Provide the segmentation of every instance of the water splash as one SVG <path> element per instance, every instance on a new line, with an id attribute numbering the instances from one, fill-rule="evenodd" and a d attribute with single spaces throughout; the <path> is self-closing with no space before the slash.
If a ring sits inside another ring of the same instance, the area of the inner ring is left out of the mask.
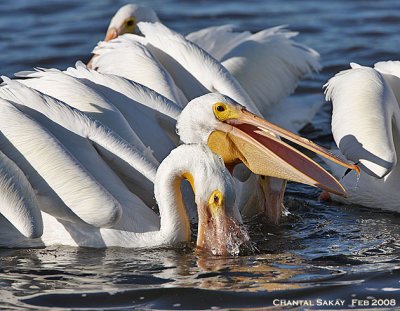
<path id="1" fill-rule="evenodd" d="M 356 183 L 354 189 L 354 191 L 357 191 L 358 190 L 359 180 L 360 182 L 361 172 L 360 174 L 356 174 Z"/>
<path id="2" fill-rule="evenodd" d="M 242 253 L 254 253 L 256 250 L 255 244 L 251 240 L 247 228 L 243 224 L 239 224 L 235 219 L 230 218 L 224 221 L 223 225 L 219 225 L 213 221 L 210 221 L 204 237 L 204 249 L 210 251 L 215 256 L 227 255 L 236 256 Z"/>
<path id="3" fill-rule="evenodd" d="M 226 244 L 227 250 L 230 255 L 236 256 L 241 253 L 245 253 L 250 252 L 254 253 L 256 249 L 254 244 L 251 240 L 247 229 L 244 225 L 240 225 L 235 222 L 229 224 L 227 239 L 226 238 Z"/>
<path id="4" fill-rule="evenodd" d="M 354 172 L 353 172 L 350 174 L 355 174 L 355 183 L 353 187 L 352 188 L 352 189 L 355 193 L 358 189 L 360 178 L 361 174 L 362 173 L 358 174 Z M 353 178 L 354 180 L 354 176 L 352 176 Z"/>

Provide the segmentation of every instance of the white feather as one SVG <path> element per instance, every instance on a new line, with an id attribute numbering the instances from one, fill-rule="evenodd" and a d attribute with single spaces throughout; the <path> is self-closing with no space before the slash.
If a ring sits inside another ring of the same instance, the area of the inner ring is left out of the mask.
<path id="1" fill-rule="evenodd" d="M 319 55 L 316 51 L 294 42 L 290 38 L 294 35 L 290 32 L 286 32 L 282 27 L 280 27 L 264 30 L 252 35 L 223 56 L 222 63 L 239 82 L 250 96 L 263 115 L 267 114 L 270 107 L 277 104 L 284 98 L 291 94 L 297 86 L 300 80 L 314 71 L 319 70 Z"/>
<path id="2" fill-rule="evenodd" d="M 379 62 L 374 65 L 374 69 L 382 73 L 391 74 L 396 76 L 400 78 L 400 61 L 381 61 L 383 62 Z"/>
<path id="3" fill-rule="evenodd" d="M 247 31 L 243 32 L 234 32 L 235 27 L 232 25 L 225 25 L 221 26 L 215 26 L 209 27 L 187 34 L 185 38 L 194 43 L 209 53 L 211 56 L 220 61 L 223 57 L 225 55 L 235 47 L 246 39 L 251 36 L 251 33 Z"/>
<path id="4" fill-rule="evenodd" d="M 77 221 L 77 216 L 94 226 L 108 226 L 117 221 L 120 216 L 121 210 L 120 204 L 114 199 L 66 149 L 57 139 L 35 121 L 25 115 L 6 100 L 1 100 L 0 108 L 1 128 L 2 134 L 0 144 L 1 149 L 7 156 L 15 162 L 28 178 L 30 183 L 37 192 L 40 208 L 56 216 L 69 220 Z"/>
<path id="5" fill-rule="evenodd" d="M 271 106 L 263 117 L 270 122 L 278 125 L 292 132 L 296 133 L 309 123 L 314 117 L 324 103 L 324 99 L 322 94 L 300 94 L 294 97 L 289 97 L 281 101 L 279 105 L 275 105 Z"/>
<path id="6" fill-rule="evenodd" d="M 78 78 L 86 84 L 102 94 L 118 108 L 128 122 L 130 126 L 138 135 L 145 145 L 150 147 L 154 152 L 157 159 L 161 162 L 177 144 L 178 138 L 175 132 L 176 119 L 181 110 L 178 106 L 159 94 L 143 86 L 114 75 L 103 74 L 95 71 L 84 68 L 78 64 L 76 68 L 68 68 L 66 73 Z M 150 132 L 148 128 L 152 129 Z"/>
<path id="7" fill-rule="evenodd" d="M 120 226 L 135 226 L 138 231 L 147 221 L 157 216 L 150 210 L 136 197 L 132 194 L 115 174 L 104 162 L 99 154 L 112 163 L 114 168 L 122 170 L 125 176 L 129 177 L 132 183 L 137 184 L 136 193 L 152 203 L 152 190 L 156 167 L 153 163 L 149 162 L 135 147 L 129 144 L 109 129 L 80 112 L 52 98 L 37 92 L 15 81 L 6 81 L 8 85 L 0 89 L 1 93 L 0 97 L 5 97 L 19 104 L 20 109 L 29 114 L 37 120 L 56 136 L 76 159 L 90 172 L 91 176 L 117 199 L 124 208 L 128 206 L 133 210 L 138 211 L 133 224 L 125 224 L 126 219 L 121 219 Z M 93 214 L 88 208 L 89 217 Z"/>
<path id="8" fill-rule="evenodd" d="M 398 105 L 400 102 L 400 87 L 399 83 L 400 73 L 400 62 L 398 61 L 389 61 L 385 62 L 380 62 L 375 64 L 374 69 L 381 73 L 381 74 L 385 80 L 390 86 L 396 98 Z"/>
<path id="9" fill-rule="evenodd" d="M 60 71 L 44 69 L 23 75 L 25 79 L 18 80 L 19 82 L 45 94 L 64 102 L 70 106 L 79 110 L 106 125 L 131 144 L 144 153 L 147 149 L 142 141 L 132 129 L 127 121 L 118 109 L 99 92 L 93 88 L 86 85 L 81 81 Z M 158 164 L 154 157 L 151 156 L 148 158 Z"/>
<path id="10" fill-rule="evenodd" d="M 145 37 L 148 47 L 169 72 L 178 86 L 184 93 L 189 100 L 209 92 L 217 92 L 227 95 L 236 101 L 245 106 L 251 111 L 255 113 L 260 113 L 248 95 L 236 80 L 221 64 L 205 51 L 179 34 L 173 31 L 160 23 L 151 23 L 139 22 L 138 27 Z"/>
<path id="11" fill-rule="evenodd" d="M 293 92 L 302 78 L 320 69 L 319 62 L 319 54 L 314 50 L 303 45 L 297 43 L 290 39 L 298 34 L 287 30 L 284 25 L 264 30 L 254 34 L 247 32 L 233 32 L 234 27 L 224 26 L 207 28 L 188 35 L 187 38 L 200 46 L 216 58 L 235 77 L 250 96 L 264 117 L 271 115 L 271 106 L 278 104 L 281 100 Z"/>
<path id="12" fill-rule="evenodd" d="M 41 236 L 43 231 L 43 224 L 38 202 L 34 192 L 29 182 L 24 174 L 17 165 L 1 152 L 0 153 L 0 215 L 4 216 L 17 229 L 19 233 L 29 238 L 37 238 Z M 10 234 L 9 238 L 11 242 L 15 237 L 15 234 Z M 0 99 L 0 105 L 2 104 Z"/>
<path id="13" fill-rule="evenodd" d="M 375 69 L 363 67 L 342 71 L 328 81 L 325 92 L 327 100 L 332 100 L 333 107 L 332 124 L 332 130 L 336 144 L 348 159 L 356 162 L 360 161 L 369 172 L 380 178 L 388 174 L 396 166 L 397 158 L 393 138 L 393 119 L 398 114 L 394 112 L 394 108 L 397 104 L 395 97 L 390 87 Z"/>
<path id="14" fill-rule="evenodd" d="M 187 103 L 187 100 L 178 88 L 170 75 L 160 63 L 146 47 L 142 39 L 138 36 L 130 34 L 126 34 L 108 42 L 99 42 L 93 51 L 96 56 L 93 58 L 91 66 L 100 72 L 117 75 L 139 83 L 157 92 L 182 107 Z"/>

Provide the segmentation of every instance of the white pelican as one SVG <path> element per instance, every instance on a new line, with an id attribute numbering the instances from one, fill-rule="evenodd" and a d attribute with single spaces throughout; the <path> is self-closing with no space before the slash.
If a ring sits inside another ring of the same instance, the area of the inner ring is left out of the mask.
<path id="1" fill-rule="evenodd" d="M 43 212 L 43 236 L 39 239 L 26 239 L 20 238 L 17 245 L 9 245 L 9 241 L 3 239 L 3 233 L 11 229 L 8 223 L 0 226 L 0 242 L 2 246 L 23 247 L 60 244 L 64 245 L 97 247 L 108 247 L 112 246 L 129 247 L 150 247 L 177 244 L 181 242 L 189 242 L 191 238 L 190 225 L 186 210 L 183 204 L 180 188 L 181 181 L 188 178 L 195 192 L 195 199 L 199 215 L 199 221 L 196 246 L 201 249 L 211 252 L 216 255 L 229 254 L 238 254 L 240 245 L 247 243 L 249 239 L 245 230 L 240 227 L 240 216 L 234 203 L 235 196 L 232 179 L 220 158 L 211 152 L 206 146 L 198 145 L 182 145 L 176 149 L 162 162 L 157 171 L 155 182 L 155 194 L 160 212 L 160 217 L 152 221 L 148 220 L 141 231 L 136 231 L 133 225 L 120 229 L 118 223 L 110 228 L 99 228 L 83 223 L 64 221 Z M 121 221 L 128 224 L 135 221 L 136 214 L 132 213 L 135 206 L 123 207 Z"/>
<path id="2" fill-rule="evenodd" d="M 361 174 L 359 178 L 351 173 L 345 174 L 345 171 L 335 166 L 331 166 L 333 173 L 340 178 L 347 191 L 347 198 L 340 198 L 333 195 L 332 199 L 347 203 L 352 203 L 365 206 L 400 212 L 400 197 L 398 189 L 400 184 L 400 168 L 397 162 L 397 157 L 400 145 L 399 135 L 400 113 L 399 107 L 400 99 L 400 62 L 382 62 L 375 64 L 374 68 L 365 67 L 355 64 L 351 64 L 352 69 L 340 72 L 326 84 L 326 94 L 327 100 L 331 100 L 333 105 L 332 130 L 335 141 L 340 150 L 348 159 L 360 163 Z"/>
<path id="3" fill-rule="evenodd" d="M 161 220 L 138 199 L 118 205 L 120 216 L 103 226 L 94 221 L 101 208 L 105 209 L 108 201 L 117 204 L 104 188 L 96 188 L 90 182 L 90 176 L 86 176 L 86 180 L 73 180 L 78 184 L 70 191 L 71 177 L 81 174 L 88 175 L 85 168 L 89 169 L 98 183 L 105 182 L 100 178 L 107 178 L 120 187 L 124 187 L 111 175 L 99 175 L 81 153 L 87 153 L 96 166 L 101 164 L 90 151 L 90 144 L 70 145 L 69 139 L 79 141 L 81 136 L 88 138 L 100 149 L 108 141 L 110 149 L 139 171 L 145 172 L 149 169 L 138 168 L 138 163 L 143 166 L 143 159 L 136 157 L 133 150 L 113 133 L 79 112 L 56 100 L 32 90 L 16 81 L 11 81 L 4 77 L 6 84 L 1 90 L 3 95 L 13 102 L 3 101 L 1 107 L 1 129 L 10 144 L 5 141 L 0 147 L 11 155 L 28 176 L 39 194 L 45 183 L 58 195 L 62 195 L 67 206 L 82 220 L 59 214 L 67 211 L 54 211 L 55 206 L 43 213 L 44 233 L 40 240 L 27 239 L 14 232 L 15 237 L 11 243 L 9 238 L 0 242 L 5 246 L 32 246 L 58 244 L 98 247 L 112 246 L 149 247 L 186 241 L 190 238 L 187 213 L 183 207 L 178 180 L 189 179 L 195 192 L 199 216 L 199 228 L 197 246 L 218 254 L 238 252 L 238 244 L 246 242 L 247 237 L 235 223 L 240 220 L 240 213 L 233 206 L 233 186 L 231 178 L 221 159 L 215 156 L 210 162 L 211 153 L 206 147 L 184 146 L 172 152 L 171 156 L 160 165 L 155 180 L 155 194 L 159 204 Z M 224 133 L 233 144 L 244 144 L 246 148 L 240 149 L 244 157 L 238 154 L 237 146 L 222 154 L 235 161 L 234 154 L 261 173 L 314 184 L 338 193 L 343 190 L 332 177 L 316 164 L 275 137 L 272 133 L 278 133 L 293 141 L 297 137 L 265 122 L 261 122 L 256 116 L 245 111 L 243 107 L 218 94 L 208 94 L 187 107 L 200 107 L 199 102 L 207 102 L 213 115 L 203 113 L 200 119 L 214 120 L 210 123 L 217 131 L 211 130 L 210 137 Z M 273 158 L 266 157 L 270 166 L 263 167 L 259 161 L 268 147 Z M 70 168 L 68 161 L 70 151 L 83 162 Z M 300 139 L 299 143 L 321 153 L 318 147 Z M 104 184 L 120 202 L 123 198 L 121 194 L 110 188 L 110 184 Z M 218 205 L 225 201 L 233 208 L 218 209 Z M 0 230 L 13 231 L 10 223 L 6 222 Z M 35 117 L 44 127 L 26 116 L 19 109 Z M 95 213 L 88 199 L 98 200 Z M 209 131 L 210 122 L 199 124 Z M 214 139 L 208 139 L 208 144 L 216 148 Z M 48 148 L 44 150 L 39 142 L 48 143 Z M 169 210 L 170 206 L 178 206 L 178 212 Z M 62 127 L 76 135 L 69 137 Z M 211 208 L 203 209 L 204 200 Z M 180 122 L 188 126 L 185 116 Z M 46 128 L 63 142 L 57 141 Z M 23 100 L 29 99 L 30 103 L 22 105 Z M 36 178 L 33 169 L 40 174 Z M 19 154 L 26 158 L 26 164 Z M 203 159 L 200 153 L 207 154 Z M 213 166 L 216 160 L 219 167 Z M 86 193 L 86 200 L 81 202 Z M 199 179 L 199 175 L 207 179 Z M 231 217 L 225 221 L 225 216 Z"/>
<path id="4" fill-rule="evenodd" d="M 112 18 L 109 24 L 106 36 L 104 41 L 109 41 L 123 34 L 127 33 L 131 33 L 140 34 L 139 30 L 137 27 L 137 23 L 142 21 L 149 22 L 159 22 L 159 19 L 155 11 L 147 7 L 134 4 L 128 4 L 121 7 Z"/>

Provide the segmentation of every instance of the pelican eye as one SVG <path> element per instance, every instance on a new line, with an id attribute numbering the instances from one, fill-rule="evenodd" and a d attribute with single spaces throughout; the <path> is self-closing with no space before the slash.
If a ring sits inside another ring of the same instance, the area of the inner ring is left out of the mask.
<path id="1" fill-rule="evenodd" d="M 213 207 L 214 208 L 218 208 L 222 206 L 223 202 L 223 195 L 221 191 L 217 190 L 215 190 L 211 195 L 209 199 L 209 205 Z"/>
<path id="2" fill-rule="evenodd" d="M 236 118 L 238 117 L 238 113 L 235 108 L 234 108 L 227 104 L 222 102 L 218 102 L 213 105 L 213 112 L 215 116 L 218 120 L 223 122 L 224 121 L 229 119 Z"/>
<path id="3" fill-rule="evenodd" d="M 129 18 L 131 19 L 127 19 L 126 22 L 125 21 L 127 27 L 131 27 L 134 26 L 135 22 L 135 19 L 133 18 Z"/>
<path id="4" fill-rule="evenodd" d="M 221 112 L 225 111 L 225 107 L 221 105 L 219 105 L 216 107 L 217 111 Z"/>

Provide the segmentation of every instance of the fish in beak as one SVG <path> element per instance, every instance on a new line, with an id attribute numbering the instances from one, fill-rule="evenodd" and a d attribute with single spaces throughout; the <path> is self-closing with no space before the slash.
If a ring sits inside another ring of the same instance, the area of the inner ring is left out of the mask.
<path id="1" fill-rule="evenodd" d="M 213 105 L 214 116 L 220 121 L 215 129 L 208 137 L 208 145 L 212 151 L 220 155 L 228 166 L 243 162 L 254 174 L 273 177 L 314 186 L 338 195 L 345 196 L 345 190 L 337 180 L 317 163 L 281 139 L 285 140 L 314 152 L 349 169 L 355 169 L 359 174 L 359 168 L 351 162 L 340 159 L 325 149 L 308 140 L 275 125 L 261 118 L 246 110 L 242 105 L 218 102 Z"/>
<path id="2" fill-rule="evenodd" d="M 198 223 L 197 246 L 199 250 L 212 253 L 214 255 L 224 256 L 229 255 L 238 255 L 240 251 L 243 247 L 249 247 L 250 243 L 250 238 L 247 232 L 234 214 L 232 208 L 228 208 L 225 204 L 223 195 L 219 190 L 215 190 L 212 194 L 207 202 L 197 202 L 198 214 Z"/>

